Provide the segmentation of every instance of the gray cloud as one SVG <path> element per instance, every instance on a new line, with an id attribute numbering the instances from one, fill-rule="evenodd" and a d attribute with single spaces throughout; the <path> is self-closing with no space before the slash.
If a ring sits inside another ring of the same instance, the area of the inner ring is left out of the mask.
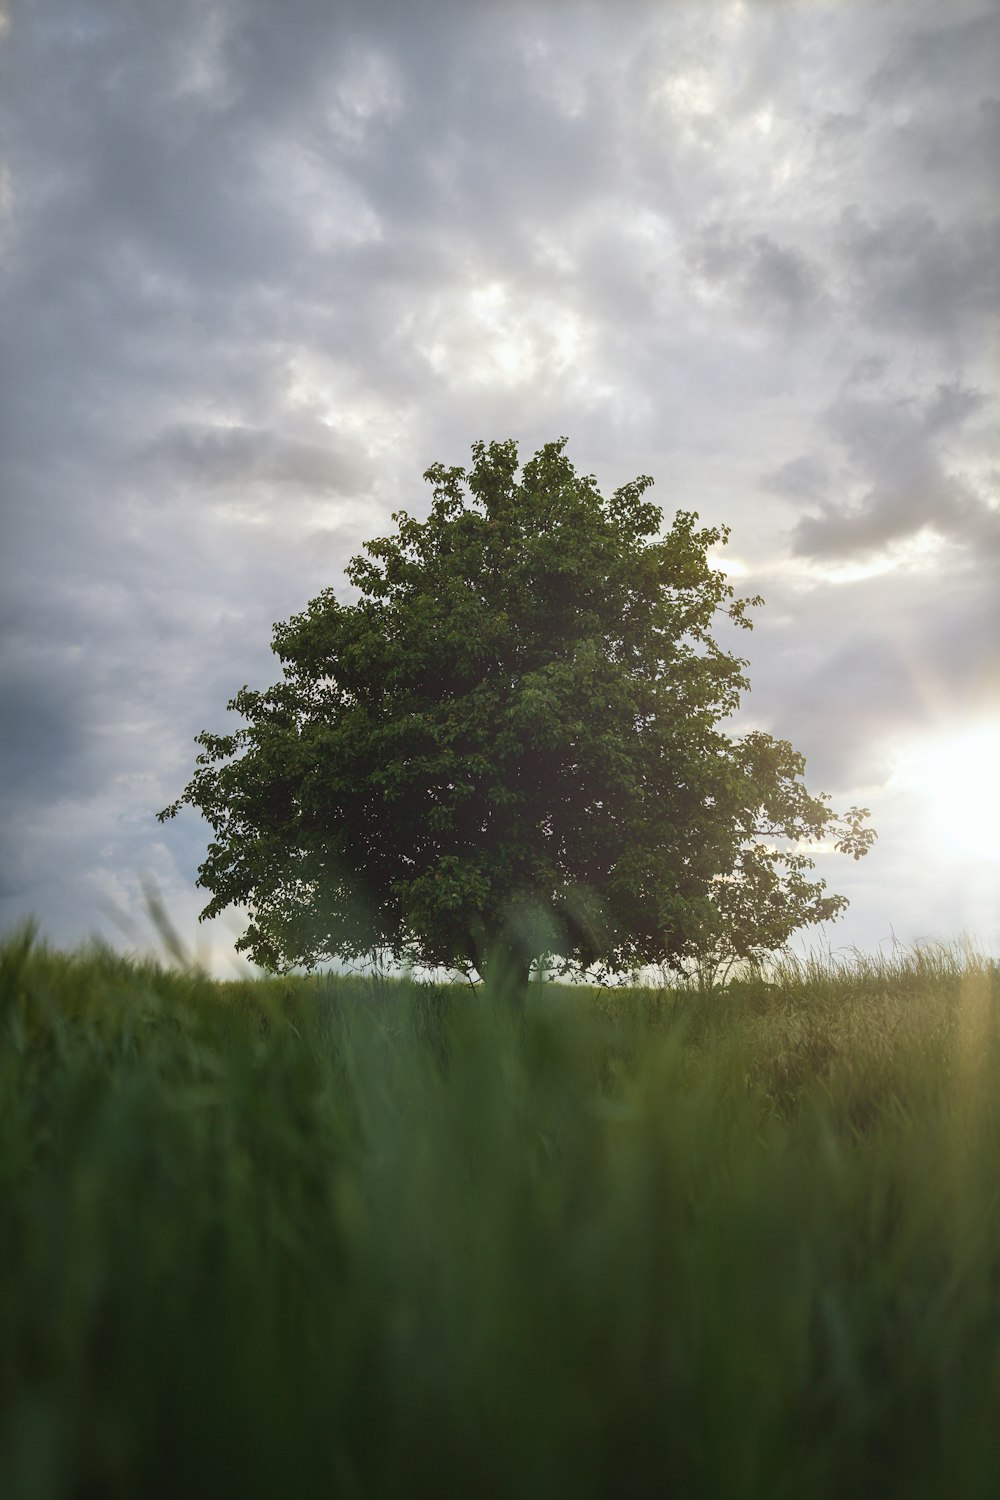
<path id="1" fill-rule="evenodd" d="M 829 469 L 823 457 L 817 454 L 803 454 L 785 462 L 773 471 L 763 476 L 762 483 L 766 489 L 795 500 L 803 500 L 827 507 L 831 481 Z"/>
<path id="2" fill-rule="evenodd" d="M 687 262 L 695 278 L 713 289 L 717 288 L 728 294 L 745 316 L 764 320 L 774 315 L 791 327 L 823 310 L 827 301 L 821 269 L 796 247 L 779 244 L 768 233 L 739 231 L 731 226 L 713 224 L 706 227 L 688 247 Z"/>
<path id="3" fill-rule="evenodd" d="M 983 4 L 970 15 L 938 13 L 932 26 L 919 26 L 897 38 L 871 77 L 870 92 L 874 100 L 895 102 L 902 100 L 912 106 L 929 103 L 935 109 L 952 108 L 956 100 L 975 98 L 995 90 L 997 81 L 996 64 L 1000 51 L 1000 15 L 994 5 Z"/>
<path id="4" fill-rule="evenodd" d="M 883 327 L 910 335 L 954 342 L 962 333 L 987 319 L 995 324 L 1000 296 L 1000 218 L 977 218 L 943 228 L 927 205 L 915 204 L 877 216 L 867 216 L 853 204 L 843 210 L 840 226 L 841 248 L 851 282 L 852 299 L 859 316 Z"/>
<path id="5" fill-rule="evenodd" d="M 148 456 L 164 464 L 168 469 L 207 486 L 280 486 L 286 491 L 302 490 L 313 496 L 329 491 L 342 492 L 358 491 L 369 477 L 359 456 L 350 456 L 332 445 L 288 439 L 266 430 L 238 425 L 215 426 L 188 423 L 165 430 L 147 449 Z"/>
<path id="6" fill-rule="evenodd" d="M 832 558 L 868 552 L 926 529 L 995 552 L 1000 549 L 1000 512 L 948 463 L 948 453 L 966 421 L 989 405 L 984 393 L 954 383 L 940 385 L 927 399 L 855 395 L 849 385 L 826 412 L 823 423 L 843 457 L 841 486 L 855 495 L 846 501 L 831 497 L 832 485 L 821 457 L 803 454 L 766 478 L 769 488 L 815 505 L 817 513 L 803 517 L 794 528 L 794 548 L 800 555 Z"/>
<path id="7" fill-rule="evenodd" d="M 84 773 L 86 701 L 85 685 L 73 676 L 66 662 L 57 663 L 56 669 L 36 662 L 24 662 L 0 675 L 0 712 L 5 726 L 0 752 L 0 778 L 5 786 L 17 786 L 20 796 L 50 796 L 94 786 L 94 767 L 89 767 L 89 776 Z"/>
<path id="8" fill-rule="evenodd" d="M 886 745 L 903 745 L 909 737 L 941 733 L 953 722 L 965 722 L 1000 711 L 1000 599 L 994 573 L 980 569 L 968 556 L 948 574 L 901 571 L 857 580 L 834 589 L 805 592 L 792 576 L 755 578 L 768 599 L 748 648 L 753 689 L 746 702 L 746 712 L 770 730 L 785 735 L 807 755 L 810 780 L 839 794 L 851 786 L 877 786 L 885 776 Z"/>

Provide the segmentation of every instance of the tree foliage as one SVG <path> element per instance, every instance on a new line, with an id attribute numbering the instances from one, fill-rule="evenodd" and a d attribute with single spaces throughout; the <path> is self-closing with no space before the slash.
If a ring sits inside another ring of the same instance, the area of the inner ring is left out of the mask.
<path id="1" fill-rule="evenodd" d="M 698 515 L 680 511 L 664 532 L 661 510 L 643 497 L 652 480 L 642 476 L 603 499 L 593 478 L 576 474 L 561 440 L 545 445 L 520 471 L 515 442 L 476 443 L 471 468 L 432 466 L 433 503 L 424 522 L 397 511 L 394 534 L 368 543 L 345 571 L 358 596 L 345 604 L 328 588 L 273 634 L 283 680 L 263 692 L 244 687 L 228 705 L 246 724 L 229 734 L 202 733 L 194 776 L 161 821 L 187 804 L 202 811 L 214 831 L 198 881 L 212 895 L 202 917 L 244 904 L 252 920 L 238 947 L 275 969 L 373 955 L 483 974 L 493 960 L 521 971 L 542 954 L 556 972 L 628 972 L 651 962 L 677 968 L 708 953 L 754 958 L 780 947 L 797 928 L 834 917 L 847 902 L 826 892 L 802 846 L 823 839 L 860 858 L 875 837 L 861 808 L 839 816 L 802 784 L 803 758 L 787 742 L 756 731 L 734 738 L 723 728 L 748 686 L 745 660 L 722 647 L 713 632 L 720 618 L 749 629 L 748 607 L 709 558 L 729 530 L 697 527 Z"/>

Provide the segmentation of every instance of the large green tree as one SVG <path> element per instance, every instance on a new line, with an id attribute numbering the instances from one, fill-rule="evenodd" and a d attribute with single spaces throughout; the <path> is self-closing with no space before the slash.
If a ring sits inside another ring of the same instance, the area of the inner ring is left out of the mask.
<path id="1" fill-rule="evenodd" d="M 721 616 L 746 629 L 752 600 L 738 599 L 708 554 L 729 535 L 682 511 L 664 533 L 660 509 L 643 498 L 652 480 L 642 476 L 604 499 L 592 478 L 576 474 L 561 440 L 545 445 L 520 471 L 515 442 L 475 443 L 471 469 L 430 467 L 433 501 L 425 522 L 398 511 L 393 535 L 371 542 L 346 568 L 357 602 L 341 603 L 330 588 L 273 633 L 284 677 L 265 692 L 244 687 L 228 706 L 246 721 L 231 734 L 201 733 L 195 775 L 163 820 L 187 804 L 202 811 L 215 833 L 197 882 L 212 894 L 204 918 L 240 903 L 252 916 L 239 947 L 274 969 L 375 954 L 486 975 L 492 965 L 517 984 L 542 954 L 556 972 L 626 972 L 650 963 L 678 967 L 707 954 L 758 957 L 783 945 L 794 929 L 835 916 L 847 902 L 808 875 L 813 865 L 800 845 L 824 838 L 860 858 L 874 837 L 858 808 L 840 817 L 802 784 L 803 759 L 789 744 L 756 731 L 735 739 L 723 728 L 747 686 L 744 659 L 722 648 L 712 631 Z"/>

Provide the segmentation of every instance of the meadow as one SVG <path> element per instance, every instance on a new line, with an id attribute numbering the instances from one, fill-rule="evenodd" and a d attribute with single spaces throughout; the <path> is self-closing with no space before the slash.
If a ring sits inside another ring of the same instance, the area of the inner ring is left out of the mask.
<path id="1" fill-rule="evenodd" d="M 1000 967 L 973 955 L 935 950 L 793 965 L 716 991 L 534 988 L 523 1014 L 469 989 L 325 976 L 224 983 L 98 949 L 54 953 L 26 929 L 6 940 L 0 957 L 0 1493 L 8 1500 L 252 1496 L 664 1497 L 993 1497 L 1000 1483 Z"/>

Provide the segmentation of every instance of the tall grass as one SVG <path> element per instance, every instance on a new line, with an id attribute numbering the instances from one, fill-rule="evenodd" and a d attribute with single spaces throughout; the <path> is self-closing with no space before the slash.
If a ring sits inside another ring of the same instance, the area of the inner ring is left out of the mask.
<path id="1" fill-rule="evenodd" d="M 100 951 L 59 955 L 20 932 L 0 952 L 0 1494 L 11 1500 L 104 1496 L 539 1496 L 899 1497 L 992 1496 L 1000 1483 L 1000 984 L 996 965 L 937 951 L 833 968 L 806 964 L 712 994 L 535 990 L 523 1016 L 462 990 L 332 979 L 219 983 Z"/>

